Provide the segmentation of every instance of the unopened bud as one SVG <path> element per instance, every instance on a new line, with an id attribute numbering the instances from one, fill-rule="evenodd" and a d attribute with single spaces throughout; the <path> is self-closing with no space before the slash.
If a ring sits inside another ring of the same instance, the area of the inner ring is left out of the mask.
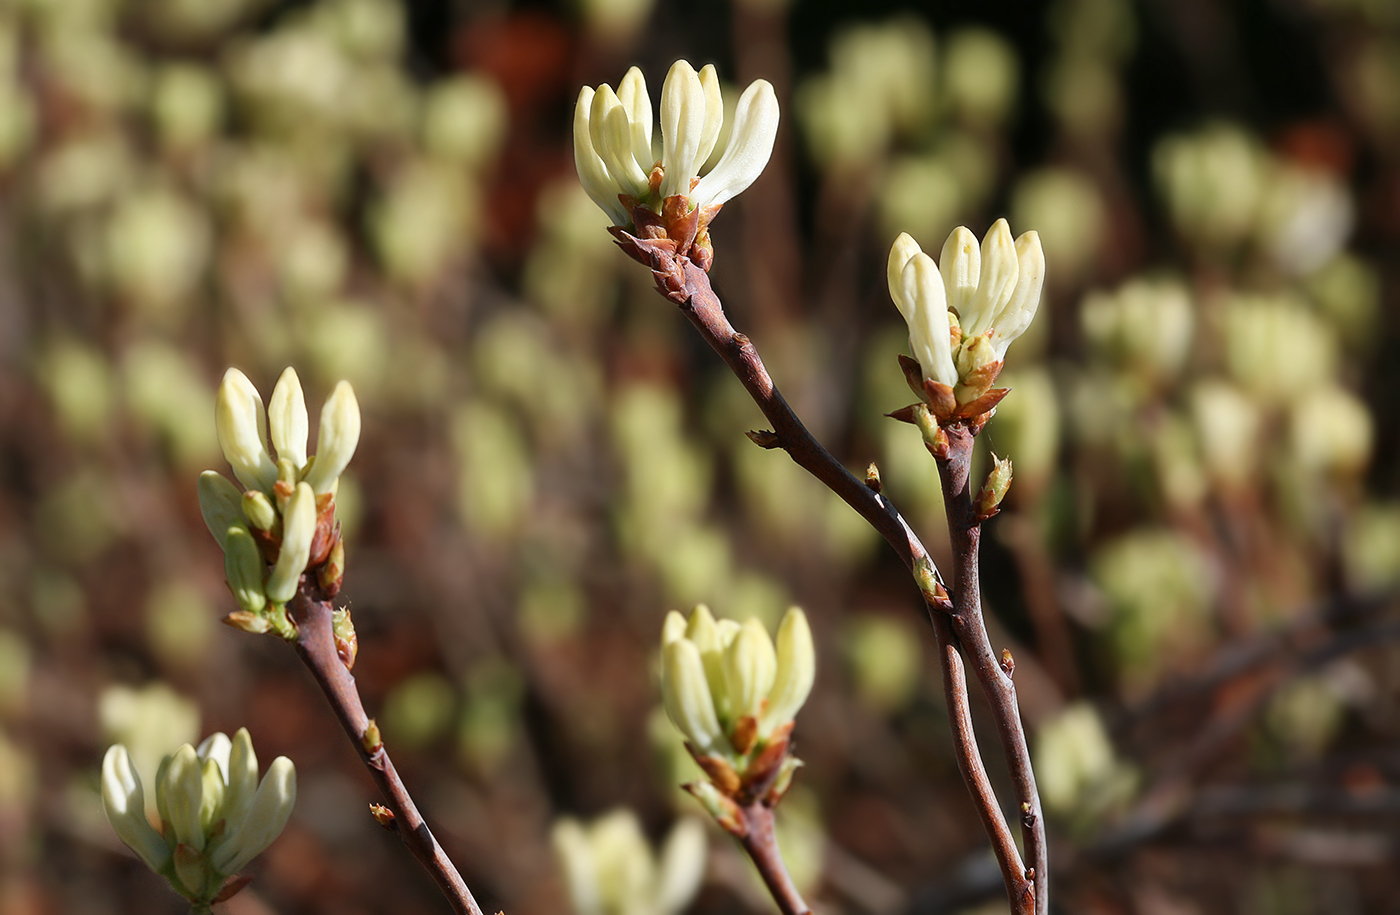
<path id="1" fill-rule="evenodd" d="M 876 464 L 872 462 L 868 466 L 866 472 L 865 483 L 868 489 L 877 494 L 881 493 L 882 485 L 879 469 Z"/>
<path id="2" fill-rule="evenodd" d="M 663 646 L 662 686 L 664 705 L 668 716 L 690 743 L 697 753 L 708 754 L 723 738 L 698 648 L 693 641 L 681 639 Z"/>
<path id="3" fill-rule="evenodd" d="M 326 560 L 317 570 L 317 582 L 321 590 L 329 597 L 336 597 L 343 581 L 345 561 L 345 549 L 343 539 L 337 538 Z"/>
<path id="4" fill-rule="evenodd" d="M 315 461 L 306 474 L 305 480 L 317 495 L 330 492 L 354 454 L 361 431 L 361 415 L 353 389 L 347 381 L 340 381 L 322 408 Z"/>
<path id="5" fill-rule="evenodd" d="M 731 713 L 736 720 L 745 717 L 757 718 L 762 710 L 762 703 L 773 686 L 776 673 L 777 660 L 773 642 L 758 619 L 750 618 L 726 650 L 724 664 L 726 685 L 731 705 Z"/>
<path id="6" fill-rule="evenodd" d="M 394 830 L 395 815 L 390 809 L 383 805 L 375 803 L 371 803 L 369 807 L 372 817 L 384 828 L 390 830 Z"/>
<path id="7" fill-rule="evenodd" d="M 242 494 L 241 503 L 242 513 L 251 528 L 266 532 L 272 532 L 278 523 L 278 514 L 271 501 L 266 494 L 260 490 L 250 490 Z"/>
<path id="8" fill-rule="evenodd" d="M 1012 463 L 1010 459 L 998 459 L 993 455 L 994 464 L 986 482 L 979 493 L 976 502 L 976 510 L 980 520 L 985 520 L 998 513 L 1000 504 L 1007 492 L 1012 480 Z"/>
<path id="9" fill-rule="evenodd" d="M 276 450 L 279 461 L 288 460 L 298 470 L 307 463 L 307 438 L 309 431 L 309 421 L 303 391 L 297 373 L 289 366 L 281 375 L 275 387 L 268 406 L 268 415 L 272 444 Z"/>
<path id="10" fill-rule="evenodd" d="M 358 647 L 357 635 L 348 608 L 343 608 L 333 611 L 333 636 L 338 655 L 348 671 L 352 669 L 357 655 Z"/>
<path id="11" fill-rule="evenodd" d="M 361 743 L 365 752 L 369 754 L 373 754 L 379 751 L 382 747 L 382 735 L 374 719 L 370 719 L 361 737 Z"/>
<path id="12" fill-rule="evenodd" d="M 270 490 L 276 481 L 277 471 L 266 446 L 266 422 L 261 397 L 246 376 L 239 370 L 230 368 L 226 373 L 219 389 L 216 407 L 216 427 L 219 441 L 225 457 L 238 480 L 248 489 Z"/>
<path id="13" fill-rule="evenodd" d="M 790 722 L 809 696 L 815 678 L 815 649 L 810 627 L 804 612 L 800 608 L 794 607 L 787 611 L 779 624 L 776 640 L 776 673 L 761 722 L 760 733 L 766 738 L 774 729 Z"/>
<path id="14" fill-rule="evenodd" d="M 267 597 L 275 603 L 283 604 L 295 594 L 300 577 L 310 559 L 310 549 L 316 526 L 315 495 L 308 483 L 300 483 L 286 506 L 284 514 L 283 537 L 279 553 L 267 583 Z"/>

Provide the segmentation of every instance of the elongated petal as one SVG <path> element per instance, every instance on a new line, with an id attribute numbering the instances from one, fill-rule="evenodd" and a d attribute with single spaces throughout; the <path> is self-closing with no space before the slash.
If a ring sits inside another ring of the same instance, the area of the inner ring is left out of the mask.
<path id="1" fill-rule="evenodd" d="M 221 474 L 215 471 L 203 471 L 198 480 L 198 496 L 202 515 L 208 529 L 223 549 L 227 552 L 226 533 L 230 526 L 242 524 L 244 520 L 242 512 L 242 493 Z"/>
<path id="2" fill-rule="evenodd" d="M 656 161 L 652 148 L 652 135 L 653 113 L 643 74 L 637 67 L 632 67 L 620 82 L 617 91 L 617 96 L 627 115 L 631 132 L 631 150 L 633 157 L 643 173 L 649 174 Z"/>
<path id="3" fill-rule="evenodd" d="M 687 625 L 685 618 L 678 612 L 673 610 L 668 612 L 663 624 L 662 641 L 663 646 L 678 639 L 685 638 Z"/>
<path id="4" fill-rule="evenodd" d="M 1015 244 L 1019 267 L 1018 279 L 1009 301 L 994 324 L 992 340 L 997 359 L 1003 358 L 1009 344 L 1025 332 L 1035 315 L 1041 298 L 1045 267 L 1044 253 L 1037 232 L 1030 231 L 1017 238 Z"/>
<path id="5" fill-rule="evenodd" d="M 276 450 L 278 459 L 289 459 L 299 472 L 307 463 L 307 439 L 309 432 L 309 420 L 302 387 L 294 368 L 288 367 L 281 375 L 274 389 L 268 408 L 269 427 L 273 446 Z"/>
<path id="6" fill-rule="evenodd" d="M 760 725 L 760 733 L 765 735 L 793 718 L 810 693 L 815 677 L 815 650 L 811 631 L 804 611 L 795 607 L 788 610 L 779 624 L 776 640 L 777 672 L 766 710 Z"/>
<path id="7" fill-rule="evenodd" d="M 907 322 L 912 321 L 915 313 L 913 302 L 907 299 L 904 293 L 903 272 L 912 257 L 923 252 L 917 242 L 907 233 L 901 233 L 892 246 L 887 265 L 887 280 L 891 298 Z"/>
<path id="8" fill-rule="evenodd" d="M 903 295 L 913 302 L 914 318 L 909 321 L 911 353 L 921 366 L 925 379 L 932 379 L 951 386 L 956 383 L 957 375 L 952 357 L 946 300 L 942 278 L 937 266 L 927 254 L 918 254 L 911 258 L 905 268 L 902 279 Z"/>
<path id="9" fill-rule="evenodd" d="M 730 704 L 723 671 L 724 642 L 720 634 L 719 626 L 708 607 L 701 603 L 693 609 L 686 628 L 686 636 L 696 647 L 700 654 L 715 711 L 720 720 L 728 720 L 730 716 Z"/>
<path id="10" fill-rule="evenodd" d="M 276 467 L 266 447 L 266 419 L 260 395 L 245 375 L 234 367 L 226 371 L 218 392 L 216 408 L 216 429 L 222 450 L 235 475 L 245 488 L 270 490 L 276 480 Z"/>
<path id="11" fill-rule="evenodd" d="M 716 167 L 699 182 L 692 196 L 699 206 L 721 205 L 748 188 L 757 178 L 771 157 L 779 120 L 779 107 L 773 88 L 766 80 L 757 80 L 746 89 L 738 103 L 728 145 Z"/>
<path id="12" fill-rule="evenodd" d="M 215 759 L 203 758 L 201 768 L 202 789 L 200 815 L 201 828 L 203 835 L 208 836 L 212 829 L 216 820 L 221 816 L 224 792 L 226 787 L 226 780 L 224 771 Z"/>
<path id="13" fill-rule="evenodd" d="M 708 64 L 699 71 L 698 76 L 704 97 L 705 113 L 700 142 L 693 164 L 693 171 L 697 174 L 709 158 L 715 147 L 722 129 L 724 117 L 724 108 L 721 90 L 716 70 L 713 64 Z"/>
<path id="14" fill-rule="evenodd" d="M 226 781 L 232 744 L 227 735 L 221 732 L 215 732 L 207 737 L 196 747 L 196 751 L 201 760 L 213 759 L 217 762 Z"/>
<path id="15" fill-rule="evenodd" d="M 171 852 L 165 841 L 146 818 L 144 794 L 139 775 L 124 745 L 117 744 L 108 748 L 103 760 L 102 775 L 102 792 L 104 808 L 110 824 L 121 841 L 133 850 L 153 871 L 160 872 L 169 864 Z"/>
<path id="16" fill-rule="evenodd" d="M 187 744 L 172 754 L 164 773 L 163 786 L 171 825 L 177 842 L 198 850 L 203 850 L 206 839 L 200 816 L 203 796 L 203 775 L 201 763 L 194 748 Z"/>
<path id="17" fill-rule="evenodd" d="M 762 704 L 772 688 L 776 672 L 776 655 L 772 640 L 762 625 L 755 619 L 751 618 L 742 625 L 740 632 L 725 652 L 725 679 L 730 698 L 732 712 L 736 719 L 743 716 L 758 717 L 762 710 Z"/>
<path id="18" fill-rule="evenodd" d="M 945 242 L 939 257 L 940 272 L 946 292 L 946 301 L 948 308 L 955 312 L 966 329 L 969 313 L 969 306 L 978 286 L 981 268 L 981 256 L 976 236 L 965 227 L 959 226 L 952 231 Z"/>
<path id="19" fill-rule="evenodd" d="M 573 819 L 567 818 L 557 822 L 552 831 L 552 840 L 556 855 L 561 865 L 574 910 L 580 915 L 602 915 L 603 909 L 598 867 L 591 843 L 582 825 Z"/>
<path id="20" fill-rule="evenodd" d="M 661 196 L 690 195 L 690 184 L 696 173 L 694 163 L 703 137 L 705 121 L 705 94 L 698 75 L 688 62 L 679 59 L 671 68 L 663 85 L 661 108 L 664 177 L 661 186 Z"/>
<path id="21" fill-rule="evenodd" d="M 287 757 L 279 757 L 272 763 L 258 788 L 247 816 L 238 832 L 230 837 L 211 857 L 211 863 L 220 874 L 229 875 L 237 872 L 272 843 L 285 827 L 295 805 L 296 795 L 296 778 L 295 767 Z"/>
<path id="22" fill-rule="evenodd" d="M 977 336 L 988 331 L 1009 302 L 1019 276 L 1019 263 L 1014 242 L 1005 219 L 997 219 L 984 238 L 981 247 L 981 267 L 977 289 L 969 305 L 969 315 L 960 314 L 964 335 Z"/>
<path id="23" fill-rule="evenodd" d="M 649 181 L 634 157 L 632 130 L 626 109 L 611 88 L 604 83 L 594 94 L 589 121 L 590 135 L 594 149 L 604 162 L 614 182 L 621 191 L 635 195 L 643 194 Z"/>
<path id="24" fill-rule="evenodd" d="M 699 651 L 693 642 L 681 638 L 663 647 L 662 686 L 664 706 L 672 722 L 699 753 L 710 753 L 723 739 Z"/>
<path id="25" fill-rule="evenodd" d="M 289 500 L 284 511 L 283 538 L 278 557 L 268 578 L 266 588 L 267 597 L 275 603 L 286 603 L 295 593 L 300 577 L 310 559 L 310 549 L 314 535 L 316 523 L 315 495 L 308 483 L 301 482 Z"/>
<path id="26" fill-rule="evenodd" d="M 592 201 L 607 213 L 614 225 L 625 226 L 631 221 L 625 208 L 618 199 L 619 189 L 616 182 L 612 180 L 605 164 L 594 148 L 591 140 L 590 117 L 595 90 L 586 86 L 581 89 L 576 105 L 573 126 L 575 164 L 581 185 Z"/>
<path id="27" fill-rule="evenodd" d="M 657 904 L 657 910 L 664 915 L 683 911 L 690 903 L 699 889 L 705 873 L 707 845 L 706 832 L 702 821 L 692 817 L 685 817 L 677 822 L 668 835 L 662 847 L 658 863 L 657 884 L 652 895 Z"/>
<path id="28" fill-rule="evenodd" d="M 331 491 L 353 456 L 361 433 L 361 414 L 352 388 L 348 381 L 341 381 L 336 386 L 321 411 L 315 459 L 305 478 L 315 494 L 322 495 Z"/>

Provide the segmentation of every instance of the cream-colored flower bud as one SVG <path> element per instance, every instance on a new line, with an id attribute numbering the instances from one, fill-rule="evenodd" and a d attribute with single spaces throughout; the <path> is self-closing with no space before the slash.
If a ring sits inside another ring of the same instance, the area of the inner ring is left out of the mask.
<path id="1" fill-rule="evenodd" d="M 975 235 L 964 226 L 958 226 L 948 235 L 939 257 L 940 270 L 943 279 L 949 308 L 963 318 L 971 314 L 970 305 L 979 285 L 981 270 L 981 252 Z"/>
<path id="2" fill-rule="evenodd" d="M 965 311 L 959 310 L 959 318 L 964 334 L 968 336 L 978 336 L 988 331 L 1009 301 L 1018 279 L 1020 270 L 1015 244 L 1005 219 L 997 219 L 983 238 L 980 255 L 980 271 L 976 289 L 968 302 Z"/>
<path id="3" fill-rule="evenodd" d="M 198 851 L 203 850 L 206 839 L 200 816 L 203 790 L 202 765 L 194 748 L 187 743 L 169 757 L 158 777 L 156 788 L 162 815 L 168 817 L 176 842 Z"/>
<path id="4" fill-rule="evenodd" d="M 239 370 L 231 368 L 226 372 L 218 393 L 216 411 L 216 427 L 221 448 L 237 479 L 248 489 L 270 490 L 276 481 L 277 471 L 266 445 L 266 420 L 261 397 L 246 376 Z"/>
<path id="5" fill-rule="evenodd" d="M 198 496 L 202 515 L 210 532 L 223 549 L 227 552 L 227 532 L 229 528 L 242 525 L 244 520 L 242 509 L 242 495 L 236 487 L 217 471 L 203 471 L 198 480 Z"/>
<path id="6" fill-rule="evenodd" d="M 745 622 L 725 653 L 725 680 L 731 704 L 731 712 L 735 720 L 747 716 L 756 718 L 763 712 L 763 703 L 773 686 L 777 664 L 775 650 L 771 639 L 759 620 L 751 618 Z"/>
<path id="7" fill-rule="evenodd" d="M 241 503 L 241 511 L 250 528 L 262 531 L 272 531 L 277 525 L 279 517 L 271 499 L 262 490 L 251 490 L 242 494 Z"/>
<path id="8" fill-rule="evenodd" d="M 693 642 L 682 638 L 663 647 L 662 686 L 664 705 L 669 717 L 698 753 L 708 754 L 726 744 L 717 716 L 699 651 Z"/>
<path id="9" fill-rule="evenodd" d="M 792 720 L 809 695 L 815 679 L 815 649 L 810 627 L 804 612 L 794 606 L 787 611 L 779 624 L 776 639 L 776 672 L 772 687 L 767 698 L 767 706 L 760 722 L 759 733 L 764 736 L 771 734 L 774 729 Z"/>
<path id="10" fill-rule="evenodd" d="M 659 214 L 664 198 L 685 195 L 693 208 L 722 205 L 753 183 L 771 156 L 780 112 L 772 86 L 761 79 L 748 86 L 738 102 L 728 144 L 713 169 L 702 177 L 699 172 L 711 158 L 723 129 L 724 108 L 718 77 L 712 64 L 698 71 L 684 60 L 675 62 L 663 84 L 661 101 L 662 177 L 659 189 L 654 193 L 649 181 L 656 161 L 652 153 L 652 126 L 650 102 L 641 72 L 632 68 L 614 93 L 606 84 L 594 89 L 585 86 L 577 100 L 574 119 L 574 154 L 580 181 L 588 195 L 619 226 L 629 225 L 633 218 L 617 197 L 627 195 Z"/>
<path id="11" fill-rule="evenodd" d="M 891 297 L 908 324 L 911 354 L 920 365 L 925 380 L 932 380 L 951 386 L 956 384 L 958 376 L 952 357 L 950 327 L 943 279 L 934 261 L 920 250 L 916 242 L 906 234 L 901 234 L 892 247 L 887 270 Z"/>
<path id="12" fill-rule="evenodd" d="M 691 195 L 697 206 L 722 205 L 748 188 L 760 175 L 771 157 L 779 121 L 779 108 L 773 86 L 765 80 L 757 80 L 745 90 L 738 102 L 728 144 L 723 154 L 712 170 L 697 183 Z M 716 90 L 715 105 L 722 107 Z"/>
<path id="13" fill-rule="evenodd" d="M 133 850 L 153 871 L 161 872 L 170 864 L 171 851 L 163 839 L 146 818 L 144 793 L 140 777 L 125 746 L 117 744 L 108 748 L 103 760 L 102 775 L 102 793 L 104 808 L 109 822 L 121 841 Z"/>
<path id="14" fill-rule="evenodd" d="M 296 795 L 296 768 L 286 756 L 274 760 L 259 786 L 243 821 L 236 831 L 229 831 L 230 839 L 214 853 L 211 863 L 220 873 L 229 874 L 237 872 L 272 843 L 284 828 L 295 805 Z"/>
<path id="15" fill-rule="evenodd" d="M 673 64 L 663 84 L 661 103 L 661 119 L 663 138 L 663 162 L 666 172 L 663 179 L 660 192 L 663 199 L 676 195 L 690 195 L 690 182 L 695 176 L 695 163 L 705 130 L 707 95 L 699 75 L 687 61 L 679 60 Z"/>
<path id="16" fill-rule="evenodd" d="M 272 443 L 277 453 L 278 460 L 289 460 L 298 471 L 307 463 L 307 439 L 309 432 L 309 420 L 302 387 L 296 372 L 291 366 L 284 370 L 275 387 L 267 409 Z"/>
<path id="17" fill-rule="evenodd" d="M 300 577 L 310 558 L 310 550 L 316 527 L 317 517 L 314 492 L 308 482 L 299 483 L 284 511 L 283 522 L 283 536 L 279 554 L 267 581 L 266 592 L 269 599 L 278 604 L 286 603 L 295 594 Z"/>
<path id="18" fill-rule="evenodd" d="M 707 848 L 706 832 L 702 822 L 692 817 L 685 817 L 677 822 L 664 841 L 658 861 L 657 875 L 653 891 L 658 910 L 662 913 L 682 912 L 694 898 L 704 879 Z"/>
<path id="19" fill-rule="evenodd" d="M 696 646 L 700 653 L 716 714 L 723 722 L 731 719 L 730 700 L 724 673 L 724 655 L 727 642 L 721 634 L 719 625 L 706 605 L 700 603 L 693 610 L 687 624 L 685 636 Z"/>
<path id="20" fill-rule="evenodd" d="M 322 408 L 315 461 L 305 477 L 306 481 L 317 496 L 331 492 L 355 452 L 361 431 L 361 414 L 351 385 L 346 381 L 340 381 Z"/>
<path id="21" fill-rule="evenodd" d="M 593 88 L 586 86 L 581 89 L 576 103 L 573 129 L 575 166 L 582 186 L 592 201 L 606 212 L 614 225 L 627 225 L 632 218 L 617 197 L 621 190 L 612 178 L 607 166 L 595 148 L 592 139 L 591 116 L 592 105 L 596 93 Z"/>
<path id="22" fill-rule="evenodd" d="M 663 647 L 672 642 L 686 637 L 687 623 L 685 619 L 679 612 L 673 610 L 668 612 L 663 622 L 662 641 Z"/>
<path id="23" fill-rule="evenodd" d="M 1037 312 L 1044 283 L 1045 259 L 1038 232 L 1029 231 L 1016 238 L 1014 246 L 1019 267 L 1017 282 L 1008 301 L 994 322 L 992 338 L 997 358 L 1002 360 L 1009 345 L 1026 331 Z"/>

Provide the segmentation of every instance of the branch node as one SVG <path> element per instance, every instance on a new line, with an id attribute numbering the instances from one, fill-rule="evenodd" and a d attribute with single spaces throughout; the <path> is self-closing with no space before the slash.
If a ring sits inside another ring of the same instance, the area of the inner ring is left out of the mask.
<path id="1" fill-rule="evenodd" d="M 760 447 L 769 450 L 776 449 L 781 447 L 781 442 L 779 436 L 774 432 L 770 430 L 748 430 L 745 434 L 751 441 Z"/>

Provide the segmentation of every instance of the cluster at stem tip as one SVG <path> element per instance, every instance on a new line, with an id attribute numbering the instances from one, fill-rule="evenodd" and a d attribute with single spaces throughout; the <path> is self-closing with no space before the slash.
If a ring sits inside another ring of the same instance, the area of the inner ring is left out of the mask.
<path id="1" fill-rule="evenodd" d="M 1013 240 L 1007 221 L 998 218 L 979 245 L 974 234 L 960 226 L 948 236 L 937 263 L 910 236 L 902 233 L 891 248 L 888 266 L 889 293 L 908 324 L 912 359 L 901 359 L 908 383 L 939 424 L 985 417 L 1005 395 L 1006 389 L 992 387 L 1000 372 L 1008 345 L 1024 333 L 1038 309 L 1046 263 L 1038 234 L 1031 230 Z M 913 415 L 896 417 L 916 421 Z"/>
<path id="2" fill-rule="evenodd" d="M 156 804 L 160 820 L 159 831 L 149 821 L 141 778 L 124 745 L 112 745 L 103 759 L 102 796 L 107 817 L 116 834 L 154 871 L 166 879 L 175 891 L 199 907 L 227 899 L 245 884 L 241 879 L 229 879 L 272 843 L 287 823 L 296 799 L 296 769 L 287 757 L 277 757 L 259 782 L 257 761 L 247 729 L 240 729 L 231 740 L 224 733 L 213 733 L 196 748 L 186 744 L 162 760 L 155 779 Z"/>
<path id="3" fill-rule="evenodd" d="M 243 491 L 214 470 L 199 476 L 199 503 L 208 528 L 224 551 L 227 583 L 241 607 L 225 621 L 250 632 L 274 631 L 286 638 L 295 637 L 295 627 L 286 614 L 285 604 L 294 596 L 304 573 L 313 573 L 321 593 L 332 598 L 338 591 L 343 577 L 344 547 L 335 518 L 335 497 L 339 481 L 357 446 L 361 425 L 360 409 L 350 384 L 341 380 L 322 408 L 316 455 L 307 455 L 309 420 L 301 384 L 293 368 L 286 369 L 277 383 L 266 411 L 255 387 L 241 371 L 230 368 L 225 375 L 217 397 L 216 424 L 222 451 Z M 343 610 L 337 622 L 336 643 L 348 665 L 353 663 L 354 636 Z M 268 449 L 269 431 L 276 459 Z"/>
<path id="4" fill-rule="evenodd" d="M 735 808 L 756 801 L 775 804 L 788 787 L 799 761 L 789 753 L 794 717 L 810 693 L 815 677 L 815 649 L 806 616 L 798 607 L 788 610 L 779 625 L 775 641 L 755 618 L 742 623 L 726 619 L 716 620 L 704 605 L 696 607 L 688 620 L 673 610 L 664 621 L 662 644 L 662 690 L 666 714 L 686 739 L 687 747 L 710 780 L 685 786 L 726 829 L 738 830 Z"/>
<path id="5" fill-rule="evenodd" d="M 580 182 L 590 197 L 612 220 L 614 234 L 633 257 L 660 244 L 670 254 L 686 256 L 707 270 L 713 258 L 707 228 L 723 204 L 750 186 L 766 165 L 773 149 L 779 117 L 778 103 L 773 88 L 765 79 L 753 82 L 740 96 L 730 128 L 728 145 L 712 169 L 701 175 L 717 145 L 724 125 L 724 104 L 715 68 L 708 64 L 698 71 L 683 59 L 673 64 L 662 87 L 660 115 L 661 148 L 659 157 L 653 145 L 653 112 L 642 71 L 632 67 L 614 90 L 608 84 L 581 88 L 574 115 L 574 155 Z"/>

